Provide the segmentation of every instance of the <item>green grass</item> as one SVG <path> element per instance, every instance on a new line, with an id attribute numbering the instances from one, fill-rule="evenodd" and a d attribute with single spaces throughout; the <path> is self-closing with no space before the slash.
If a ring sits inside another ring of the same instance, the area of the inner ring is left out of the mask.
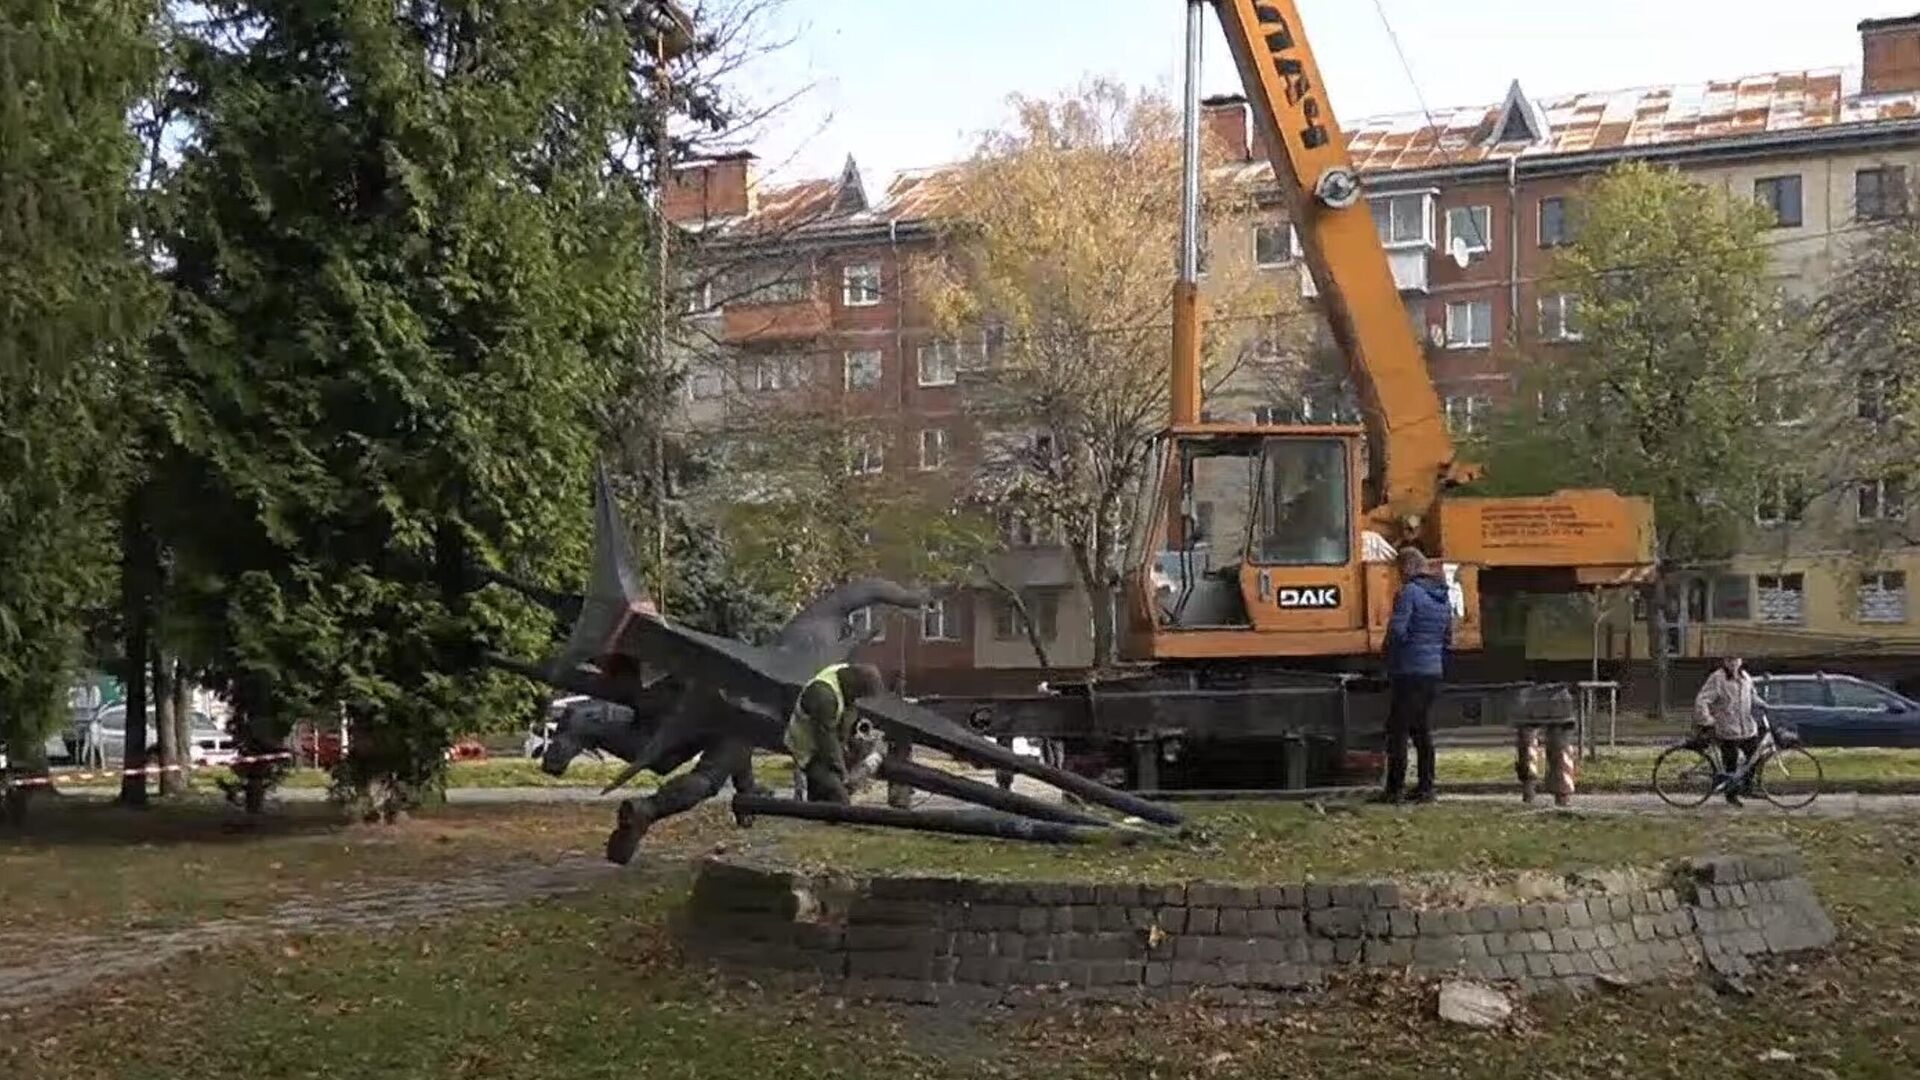
<path id="1" fill-rule="evenodd" d="M 1424 807 L 1340 806 L 1321 811 L 1303 804 L 1202 804 L 1188 808 L 1196 839 L 1144 844 L 1128 849 L 1052 846 L 867 829 L 821 829 L 783 821 L 754 828 L 742 846 L 813 868 L 904 873 L 962 872 L 983 878 L 1025 880 L 1128 880 L 1266 883 L 1419 874 L 1498 876 L 1523 871 L 1646 864 L 1701 853 L 1707 845 L 1773 845 L 1783 836 L 1779 818 L 1677 820 L 1663 816 L 1583 815 L 1528 811 L 1516 806 L 1442 803 Z"/>
<path id="2" fill-rule="evenodd" d="M 825 997 L 717 983 L 678 956 L 665 929 L 666 914 L 684 898 L 685 876 L 671 869 L 626 875 L 589 898 L 476 916 L 434 929 L 253 943 L 175 965 L 164 977 L 139 979 L 0 1019 L 0 1075 L 56 1080 L 193 1076 L 303 1077 L 696 1078 L 747 1076 L 864 1080 L 1001 1076 L 1041 1080 L 1203 1077 L 1510 1078 L 1566 1077 L 1905 1078 L 1920 1072 L 1914 985 L 1920 980 L 1920 891 L 1911 860 L 1920 847 L 1920 826 L 1909 820 L 1766 819 L 1563 822 L 1557 815 L 1485 810 L 1496 828 L 1476 844 L 1462 816 L 1391 811 L 1313 824 L 1276 809 L 1265 825 L 1232 825 L 1250 810 L 1228 807 L 1209 812 L 1221 830 L 1255 828 L 1276 859 L 1284 844 L 1341 844 L 1349 849 L 1284 856 L 1281 865 L 1353 870 L 1441 861 L 1416 841 L 1429 830 L 1438 849 L 1481 850 L 1492 864 L 1518 864 L 1585 852 L 1642 856 L 1755 841 L 1791 841 L 1808 854 L 1816 883 L 1840 922 L 1844 943 L 1833 953 L 1755 978 L 1752 998 L 1718 997 L 1699 983 L 1529 1002 L 1516 1029 L 1488 1034 L 1445 1027 L 1434 1019 L 1430 990 L 1410 981 L 1371 977 L 1248 1021 L 1194 1006 L 1054 1008 L 1042 1013 L 980 1016 L 864 1007 Z M 1386 839 L 1403 846 L 1396 855 L 1352 848 Z"/>

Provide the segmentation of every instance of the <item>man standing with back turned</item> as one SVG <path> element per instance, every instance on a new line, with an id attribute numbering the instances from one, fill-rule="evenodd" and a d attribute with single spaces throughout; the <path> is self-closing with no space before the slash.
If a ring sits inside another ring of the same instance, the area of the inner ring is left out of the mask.
<path id="1" fill-rule="evenodd" d="M 1417 754 L 1417 780 L 1411 801 L 1428 802 L 1434 799 L 1435 772 L 1434 751 L 1429 715 L 1443 675 L 1444 657 L 1452 626 L 1453 613 L 1448 587 L 1424 554 L 1416 548 L 1403 547 L 1397 555 L 1403 583 L 1390 620 L 1386 644 L 1391 693 L 1387 724 L 1388 774 L 1381 802 L 1398 803 L 1404 800 L 1408 738 L 1413 738 Z"/>

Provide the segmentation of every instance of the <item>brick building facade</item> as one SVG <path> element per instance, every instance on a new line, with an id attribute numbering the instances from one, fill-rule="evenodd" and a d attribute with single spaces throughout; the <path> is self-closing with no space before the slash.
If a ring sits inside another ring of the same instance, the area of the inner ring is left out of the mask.
<path id="1" fill-rule="evenodd" d="M 1700 182 L 1775 206 L 1782 222 L 1771 241 L 1775 275 L 1787 295 L 1817 296 L 1861 224 L 1891 198 L 1897 169 L 1920 165 L 1920 17 L 1862 22 L 1863 65 L 1534 100 L 1515 82 L 1499 102 L 1437 114 L 1350 121 L 1348 132 L 1414 332 L 1422 337 L 1449 425 L 1467 436 L 1516 391 L 1516 357 L 1542 357 L 1579 334 L 1578 311 L 1546 284 L 1582 185 L 1624 159 L 1670 164 Z M 956 489 L 977 460 L 983 432 L 966 411 L 956 376 L 984 344 L 939 341 L 912 290 L 911 259 L 932 249 L 948 170 L 905 173 L 871 202 L 851 161 L 840 177 L 763 188 L 752 181 L 752 159 L 740 155 L 683 168 L 665 200 L 671 217 L 706 238 L 701 257 L 757 268 L 766 280 L 725 297 L 703 287 L 690 319 L 722 347 L 723 360 L 690 373 L 687 419 L 709 428 L 728 414 L 729 392 L 779 394 L 803 379 L 881 432 L 877 468 L 913 474 L 936 502 Z M 1920 654 L 1920 626 L 1904 597 L 1908 575 L 1920 575 L 1920 551 L 1883 552 L 1871 568 L 1834 560 L 1851 493 L 1797 522 L 1757 524 L 1746 551 L 1723 566 L 1702 568 L 1673 598 L 1674 644 L 1684 656 L 1737 647 L 1754 654 L 1846 651 L 1851 643 Z M 921 691 L 1032 685 L 1032 654 L 1001 604 L 987 592 L 956 589 L 922 619 L 892 622 L 874 657 Z M 1232 237 L 1211 236 L 1209 243 L 1315 294 L 1282 238 L 1287 225 L 1268 165 L 1256 158 L 1243 99 L 1209 99 L 1205 129 L 1235 157 L 1234 176 L 1254 189 L 1263 210 Z M 1043 536 L 1011 535 L 997 571 L 1029 592 L 1062 668 L 1090 658 L 1087 608 L 1063 550 Z M 1345 418 L 1335 369 L 1289 398 L 1261 380 L 1226 387 L 1209 405 L 1215 417 L 1288 421 Z M 1593 637 L 1540 626 L 1529 631 L 1528 653 L 1542 658 L 1585 658 Z M 1646 655 L 1644 638 L 1622 611 L 1612 618 L 1601 647 L 1610 656 Z M 1286 363 L 1327 365 L 1325 350 Z"/>

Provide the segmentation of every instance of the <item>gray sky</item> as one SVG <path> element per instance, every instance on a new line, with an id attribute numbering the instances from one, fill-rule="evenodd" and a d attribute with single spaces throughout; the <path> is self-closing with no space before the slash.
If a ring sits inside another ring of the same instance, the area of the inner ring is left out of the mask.
<path id="1" fill-rule="evenodd" d="M 779 33 L 794 43 L 756 63 L 753 89 L 770 97 L 806 89 L 794 104 L 753 134 L 753 147 L 769 176 L 790 179 L 834 174 L 850 152 L 859 162 L 874 198 L 894 171 L 964 158 L 981 132 L 1005 121 L 1008 94 L 1055 94 L 1094 74 L 1177 93 L 1183 30 L 1183 0 L 787 0 Z M 1858 65 L 1858 20 L 1920 11 L 1920 0 L 1847 0 L 1826 4 L 1776 0 L 1378 0 L 1408 56 L 1415 82 L 1404 71 L 1373 0 L 1299 0 L 1337 114 L 1344 119 L 1420 108 L 1414 85 L 1431 108 L 1498 101 L 1514 77 L 1536 98 L 1574 91 L 1705 80 L 1778 70 Z M 1238 92 L 1238 80 L 1209 9 L 1205 92 Z"/>

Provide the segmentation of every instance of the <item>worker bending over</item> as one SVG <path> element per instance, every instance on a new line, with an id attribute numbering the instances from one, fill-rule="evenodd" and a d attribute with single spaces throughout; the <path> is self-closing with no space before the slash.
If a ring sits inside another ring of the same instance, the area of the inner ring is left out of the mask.
<path id="1" fill-rule="evenodd" d="M 785 744 L 793 756 L 796 777 L 802 781 L 806 801 L 845 803 L 849 801 L 847 749 L 854 735 L 858 714 L 855 702 L 884 692 L 882 674 L 873 665 L 841 663 L 825 668 L 804 687 L 785 731 Z"/>

